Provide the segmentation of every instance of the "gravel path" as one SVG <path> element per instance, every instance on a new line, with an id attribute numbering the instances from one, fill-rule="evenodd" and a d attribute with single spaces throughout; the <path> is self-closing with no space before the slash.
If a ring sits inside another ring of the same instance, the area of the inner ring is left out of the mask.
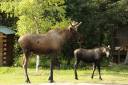
<path id="1" fill-rule="evenodd" d="M 105 84 L 95 83 L 32 83 L 30 84 L 17 84 L 20 85 L 128 85 L 128 84 L 121 84 L 113 83 L 115 84 L 109 83 Z"/>

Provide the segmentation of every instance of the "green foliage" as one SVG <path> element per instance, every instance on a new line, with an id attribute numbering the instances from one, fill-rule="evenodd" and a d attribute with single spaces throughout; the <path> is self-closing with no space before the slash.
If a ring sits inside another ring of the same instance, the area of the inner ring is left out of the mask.
<path id="1" fill-rule="evenodd" d="M 19 57 L 15 57 L 14 60 L 13 66 L 16 67 L 22 67 L 23 58 L 23 54 L 22 53 Z M 36 59 L 35 55 L 31 55 L 31 56 L 28 63 L 28 67 L 31 68 L 36 67 Z"/>
<path id="2" fill-rule="evenodd" d="M 43 1 L 37 0 L 39 1 L 35 0 L 31 0 L 27 1 L 25 0 L 21 0 L 23 1 L 16 1 L 6 2 L 2 2 L 1 9 L 4 13 L 5 10 L 6 13 L 13 14 L 14 14 L 15 17 L 19 17 L 19 20 L 17 22 L 17 32 L 18 30 L 17 34 L 21 36 L 22 35 L 28 33 L 36 33 L 37 31 L 37 29 L 39 29 L 39 33 L 45 33 L 53 27 L 51 26 L 59 27 L 60 25 L 59 23 L 55 24 L 57 22 L 59 22 L 63 25 L 60 27 L 65 27 L 63 26 L 66 22 L 66 26 L 68 22 L 66 21 L 69 21 L 65 19 L 65 15 L 66 11 L 65 10 L 66 6 L 62 5 L 64 4 L 64 1 L 62 0 L 47 0 L 49 1 L 45 0 Z M 13 15 L 9 15 L 11 16 Z"/>
<path id="3" fill-rule="evenodd" d="M 68 21 L 73 21 L 82 22 L 78 29 L 77 29 L 79 33 L 83 35 L 84 39 L 85 42 L 82 44 L 83 48 L 93 48 L 99 46 L 101 46 L 102 43 L 106 45 L 110 44 L 110 46 L 112 41 L 111 39 L 111 35 L 114 30 L 119 28 L 127 30 L 128 28 L 128 4 L 127 0 L 42 0 L 15 0 L 2 0 L 1 3 L 0 10 L 1 14 L 5 19 L 6 17 L 7 24 L 11 29 L 16 30 L 17 30 L 17 34 L 20 36 L 26 33 L 36 33 L 38 28 L 39 29 L 39 33 L 45 33 L 49 30 L 55 28 L 63 28 L 69 25 Z M 60 54 L 56 57 L 59 58 L 59 56 L 63 57 L 63 61 L 62 59 L 60 59 L 64 64 L 62 66 L 65 70 L 66 64 L 66 59 L 69 58 L 65 55 L 69 52 L 69 42 L 67 42 L 63 47 L 63 49 Z M 22 55 L 21 49 L 19 46 L 16 38 L 15 42 L 16 42 L 15 46 L 15 50 L 16 54 L 13 56 L 20 56 L 21 53 Z M 41 57 L 42 61 L 44 60 L 48 60 L 47 64 L 46 62 L 46 67 L 48 67 L 48 62 L 50 62 L 50 57 L 51 56 L 48 55 Z M 73 40 L 73 46 L 74 50 L 78 48 L 78 44 L 76 40 Z M 105 59 L 103 59 L 103 61 L 102 65 L 105 64 L 106 66 L 109 61 Z M 42 67 L 43 65 L 45 68 L 45 63 L 42 63 Z M 74 56 L 69 56 L 72 57 L 74 60 Z M 11 22 L 10 23 L 10 24 L 7 23 Z"/>
<path id="4" fill-rule="evenodd" d="M 37 29 L 39 29 L 39 33 L 44 34 L 42 33 L 46 33 L 49 30 L 55 28 L 61 28 L 61 29 L 69 25 L 68 21 L 71 20 L 70 18 L 68 19 L 65 18 L 65 15 L 66 11 L 65 10 L 66 6 L 62 4 L 66 3 L 62 0 L 42 0 L 44 1 L 38 0 L 22 0 L 20 1 L 16 1 L 2 2 L 1 9 L 1 11 L 7 13 L 7 17 L 18 17 L 19 19 L 16 24 L 17 24 L 17 34 L 20 36 L 27 33 L 37 33 Z M 15 56 L 19 56 L 15 58 L 14 66 L 22 66 L 21 61 L 22 63 L 22 57 L 18 57 L 21 56 L 23 56 L 21 52 L 21 50 L 17 41 L 18 41 L 17 37 L 15 43 L 15 48 L 17 48 L 13 51 L 15 51 Z M 49 61 L 44 63 L 41 63 L 41 65 L 45 67 L 49 67 L 49 62 L 50 62 L 49 57 L 45 56 L 42 61 L 40 58 L 41 62 L 43 62 L 44 59 L 45 60 Z M 35 62 L 32 59 L 34 58 L 30 58 L 29 62 L 33 65 L 29 66 L 32 67 Z"/>
<path id="5" fill-rule="evenodd" d="M 83 22 L 81 26 L 80 26 L 78 30 L 84 37 L 85 42 L 81 45 L 83 45 L 83 48 L 93 48 L 99 46 L 101 46 L 102 43 L 106 45 L 110 44 L 111 46 L 112 39 L 111 39 L 113 31 L 118 28 L 122 29 L 126 29 L 127 31 L 128 23 L 128 7 L 127 5 L 128 3 L 125 2 L 125 0 L 116 0 L 114 3 L 113 0 L 79 0 L 75 0 L 77 1 L 71 0 L 70 1 L 64 0 L 66 1 L 65 3 L 67 6 L 67 10 L 66 8 L 67 13 L 66 17 L 70 17 L 72 19 L 76 21 L 81 21 Z M 103 59 L 103 63 L 101 64 L 107 64 L 108 61 L 105 59 Z"/>
<path id="6" fill-rule="evenodd" d="M 40 63 L 39 61 L 40 65 L 39 63 L 40 67 L 42 67 L 43 69 L 47 69 L 50 68 L 50 59 L 51 59 L 49 54 L 41 56 L 40 57 Z"/>
<path id="7" fill-rule="evenodd" d="M 14 58 L 13 66 L 16 67 L 22 67 L 23 57 L 19 57 L 17 58 L 18 57 Z M 21 56 L 23 56 L 22 54 Z"/>
<path id="8" fill-rule="evenodd" d="M 69 0 L 71 1 L 66 1 L 65 3 L 67 6 L 67 10 L 66 8 L 67 13 L 67 17 L 69 17 L 76 21 L 82 21 L 83 23 L 79 28 L 78 30 L 85 38 L 84 48 L 92 48 L 98 46 L 100 46 L 102 43 L 107 44 L 111 44 L 111 38 L 110 40 L 111 35 L 114 30 L 114 29 L 121 28 L 127 29 L 128 18 L 127 17 L 128 13 L 127 11 L 128 7 L 126 2 L 124 1 L 126 0 L 120 0 L 116 2 L 114 2 L 111 0 L 85 0 L 79 1 L 81 0 L 75 0 L 77 1 Z"/>

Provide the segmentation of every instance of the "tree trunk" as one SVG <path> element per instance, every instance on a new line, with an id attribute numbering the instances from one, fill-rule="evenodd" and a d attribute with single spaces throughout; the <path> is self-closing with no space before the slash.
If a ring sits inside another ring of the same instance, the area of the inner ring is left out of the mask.
<path id="1" fill-rule="evenodd" d="M 125 60 L 121 65 L 128 65 L 128 46 L 127 48 L 127 54 Z"/>
<path id="2" fill-rule="evenodd" d="M 39 71 L 39 55 L 37 55 L 37 60 L 36 67 L 36 71 Z"/>
<path id="3" fill-rule="evenodd" d="M 37 55 L 37 59 L 36 66 L 36 71 L 39 71 L 39 55 Z M 37 17 L 35 15 L 36 26 L 37 30 L 37 34 L 39 34 L 39 30 Z"/>
<path id="4" fill-rule="evenodd" d="M 73 44 L 72 39 L 70 39 L 69 46 L 69 51 L 66 56 L 68 57 L 67 65 L 68 65 L 72 64 L 70 62 L 71 58 L 73 55 Z"/>

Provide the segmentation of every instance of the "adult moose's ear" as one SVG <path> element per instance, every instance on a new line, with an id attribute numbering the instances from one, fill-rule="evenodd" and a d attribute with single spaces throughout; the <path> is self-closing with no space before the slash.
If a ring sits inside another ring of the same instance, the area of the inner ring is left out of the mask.
<path id="1" fill-rule="evenodd" d="M 103 45 L 102 43 L 102 47 L 105 47 L 104 43 Z"/>

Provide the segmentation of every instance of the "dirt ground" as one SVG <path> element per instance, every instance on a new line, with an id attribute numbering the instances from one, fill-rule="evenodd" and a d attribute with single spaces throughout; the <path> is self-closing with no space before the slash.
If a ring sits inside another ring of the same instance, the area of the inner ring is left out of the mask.
<path id="1" fill-rule="evenodd" d="M 128 85 L 128 84 L 122 84 L 112 83 L 114 84 L 110 83 L 104 84 L 92 83 L 32 83 L 30 84 L 17 84 L 20 85 Z"/>

